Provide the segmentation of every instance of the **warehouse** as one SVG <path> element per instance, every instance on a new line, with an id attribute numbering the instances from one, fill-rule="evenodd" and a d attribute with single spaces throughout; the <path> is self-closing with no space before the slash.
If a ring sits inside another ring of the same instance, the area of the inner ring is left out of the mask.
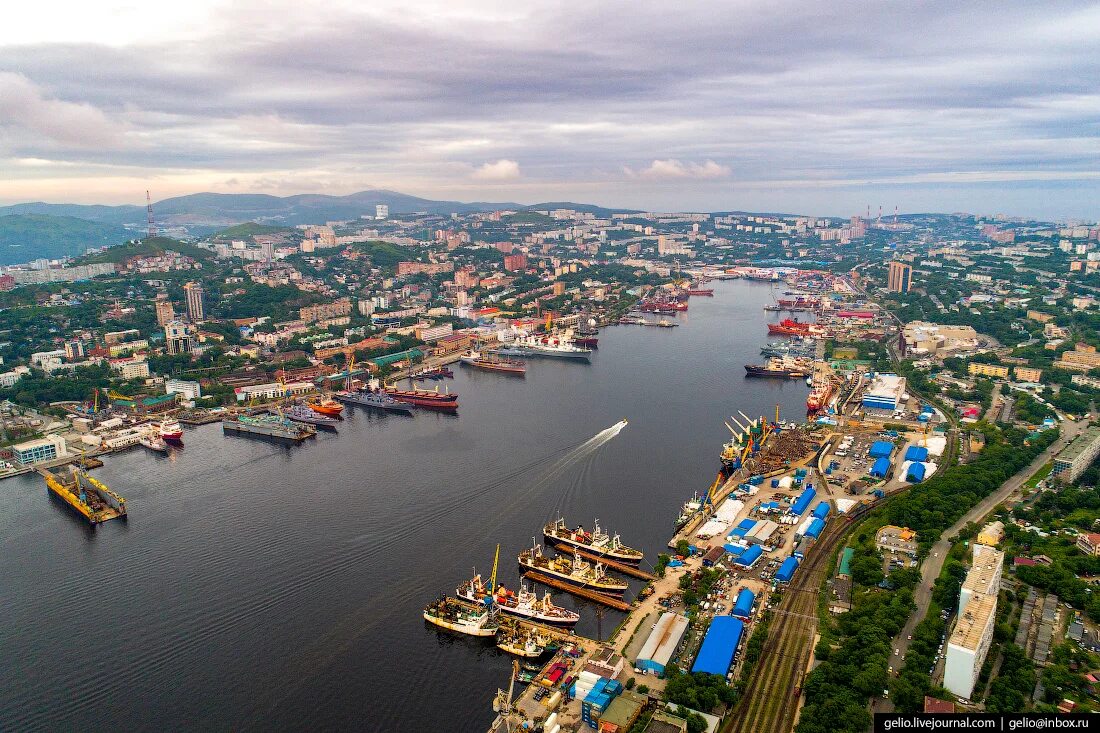
<path id="1" fill-rule="evenodd" d="M 680 614 L 667 612 L 660 617 L 639 653 L 635 665 L 637 669 L 653 673 L 659 676 L 663 676 L 665 668 L 677 650 L 689 625 L 688 619 Z"/>
<path id="2" fill-rule="evenodd" d="M 891 463 L 888 457 L 878 457 L 869 472 L 869 475 L 876 478 L 884 478 L 890 473 Z"/>
<path id="3" fill-rule="evenodd" d="M 745 540 L 752 544 L 767 544 L 774 535 L 777 530 L 779 525 L 775 522 L 770 520 L 759 521 L 745 536 Z"/>
<path id="4" fill-rule="evenodd" d="M 895 374 L 878 374 L 864 393 L 862 400 L 862 406 L 867 409 L 875 409 L 896 411 L 902 402 L 906 384 L 906 379 Z"/>
<path id="5" fill-rule="evenodd" d="M 818 518 L 813 518 L 811 524 L 803 536 L 815 539 L 819 537 L 825 526 L 825 520 Z"/>
<path id="6" fill-rule="evenodd" d="M 798 559 L 792 556 L 786 559 L 780 566 L 775 575 L 776 581 L 782 583 L 789 583 L 798 567 L 799 563 Z"/>
<path id="7" fill-rule="evenodd" d="M 909 464 L 906 474 L 906 481 L 910 483 L 918 483 L 924 480 L 926 472 L 926 468 L 924 464 L 919 462 L 914 462 Z"/>
<path id="8" fill-rule="evenodd" d="M 799 516 L 806 511 L 813 500 L 816 496 L 816 492 L 811 485 L 807 487 L 794 502 L 791 507 L 790 513 L 794 515 Z"/>
<path id="9" fill-rule="evenodd" d="M 893 443 L 883 440 L 873 442 L 868 452 L 869 457 L 873 458 L 888 457 L 892 455 L 894 448 Z"/>
<path id="10" fill-rule="evenodd" d="M 746 587 L 742 587 L 737 595 L 734 606 L 731 612 L 732 616 L 746 620 L 751 617 L 752 609 L 755 602 L 755 595 L 751 590 Z"/>
<path id="11" fill-rule="evenodd" d="M 928 460 L 929 452 L 927 448 L 922 446 L 910 446 L 906 451 L 904 455 L 904 460 L 909 461 L 922 462 L 922 463 Z"/>
<path id="12" fill-rule="evenodd" d="M 728 673 L 736 655 L 744 630 L 744 623 L 741 619 L 730 616 L 716 616 L 709 627 L 692 669 L 692 673 L 700 672 L 724 676 Z"/>
<path id="13" fill-rule="evenodd" d="M 831 508 L 828 501 L 822 501 L 813 509 L 812 516 L 819 519 L 824 519 L 828 517 Z"/>
<path id="14" fill-rule="evenodd" d="M 733 560 L 735 565 L 744 568 L 751 568 L 763 554 L 763 548 L 759 545 L 753 545 Z"/>

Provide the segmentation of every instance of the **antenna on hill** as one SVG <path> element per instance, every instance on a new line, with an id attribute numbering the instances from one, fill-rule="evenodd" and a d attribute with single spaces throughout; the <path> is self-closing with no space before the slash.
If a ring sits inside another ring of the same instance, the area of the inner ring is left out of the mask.
<path id="1" fill-rule="evenodd" d="M 896 203 L 895 207 L 894 218 L 893 224 L 896 226 L 898 222 L 898 205 Z"/>
<path id="2" fill-rule="evenodd" d="M 154 221 L 153 210 L 149 190 L 146 191 L 147 203 L 147 235 L 150 239 L 157 235 L 157 229 Z"/>

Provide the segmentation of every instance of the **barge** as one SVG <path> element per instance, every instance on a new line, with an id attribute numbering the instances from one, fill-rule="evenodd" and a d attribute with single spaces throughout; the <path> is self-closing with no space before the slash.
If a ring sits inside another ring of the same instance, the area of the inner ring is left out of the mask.
<path id="1" fill-rule="evenodd" d="M 311 426 L 295 423 L 290 420 L 271 415 L 251 416 L 241 415 L 233 417 L 224 418 L 222 422 L 223 432 L 258 436 L 299 442 L 316 435 L 316 429 Z"/>

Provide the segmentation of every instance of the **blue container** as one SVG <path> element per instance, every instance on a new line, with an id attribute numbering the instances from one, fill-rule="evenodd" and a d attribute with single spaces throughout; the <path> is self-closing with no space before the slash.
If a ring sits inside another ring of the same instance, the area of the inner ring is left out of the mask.
<path id="1" fill-rule="evenodd" d="M 779 486 L 779 479 L 777 478 L 773 478 L 770 483 L 771 488 L 778 488 Z"/>

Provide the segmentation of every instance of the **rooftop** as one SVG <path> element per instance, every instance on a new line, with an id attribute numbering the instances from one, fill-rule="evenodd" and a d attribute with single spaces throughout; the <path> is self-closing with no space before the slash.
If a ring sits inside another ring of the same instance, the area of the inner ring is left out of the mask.
<path id="1" fill-rule="evenodd" d="M 962 587 L 978 593 L 987 594 L 991 593 L 995 594 L 998 589 L 992 586 L 1003 563 L 1004 553 L 984 545 L 974 545 L 974 558 L 972 566 L 965 579 Z"/>
<path id="2" fill-rule="evenodd" d="M 1089 428 L 1081 434 L 1056 457 L 1060 460 L 1072 461 L 1084 452 L 1094 442 L 1100 439 L 1100 426 L 1094 426 Z"/>
<path id="3" fill-rule="evenodd" d="M 996 607 L 996 596 L 980 595 L 968 602 L 950 638 L 950 645 L 973 651 L 977 649 L 981 642 L 985 630 L 992 620 Z"/>

